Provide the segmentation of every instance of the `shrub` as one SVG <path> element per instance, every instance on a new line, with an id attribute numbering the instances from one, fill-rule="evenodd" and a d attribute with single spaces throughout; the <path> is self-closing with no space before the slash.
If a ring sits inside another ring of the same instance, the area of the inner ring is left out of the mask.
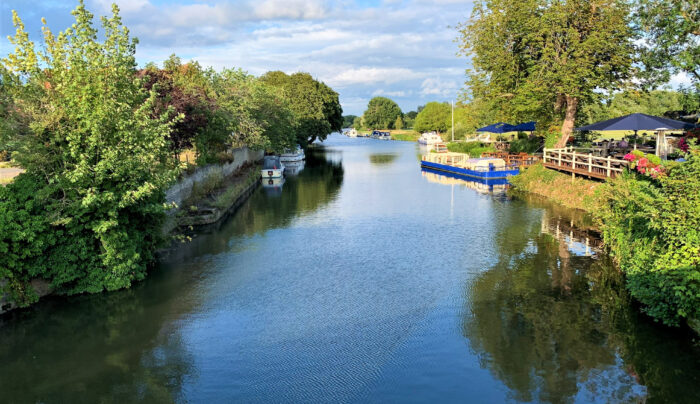
<path id="1" fill-rule="evenodd" d="M 678 325 L 682 319 L 700 317 L 700 155 L 697 149 L 688 155 L 688 162 L 670 165 L 665 175 L 656 179 L 630 173 L 615 180 L 606 189 L 607 203 L 598 216 L 602 227 L 604 239 L 627 277 L 627 285 L 632 295 L 644 305 L 644 312 L 668 325 Z"/>

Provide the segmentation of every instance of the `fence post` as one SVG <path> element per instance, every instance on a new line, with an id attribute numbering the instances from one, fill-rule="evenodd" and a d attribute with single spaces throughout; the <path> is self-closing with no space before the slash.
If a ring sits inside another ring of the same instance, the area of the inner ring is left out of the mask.
<path id="1" fill-rule="evenodd" d="M 611 160 L 609 155 L 607 158 L 607 177 L 611 177 Z"/>
<path id="2" fill-rule="evenodd" d="M 592 155 L 593 154 L 589 153 L 588 160 L 588 172 L 591 173 L 592 171 Z"/>
<path id="3" fill-rule="evenodd" d="M 575 151 L 572 146 L 571 159 L 572 164 L 571 162 L 572 171 L 576 169 L 576 155 Z"/>
<path id="4" fill-rule="evenodd" d="M 558 149 L 558 166 L 561 166 L 561 161 L 562 157 L 561 152 L 562 154 L 561 149 Z"/>
<path id="5" fill-rule="evenodd" d="M 544 148 L 543 151 L 543 163 L 546 163 L 547 149 L 548 148 Z"/>

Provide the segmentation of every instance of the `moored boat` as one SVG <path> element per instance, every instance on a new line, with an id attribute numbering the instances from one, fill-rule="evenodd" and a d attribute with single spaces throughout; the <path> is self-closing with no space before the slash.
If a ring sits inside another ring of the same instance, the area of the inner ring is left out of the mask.
<path id="1" fill-rule="evenodd" d="M 492 179 L 505 179 L 519 173 L 518 167 L 508 167 L 503 159 L 493 158 L 470 158 L 470 156 L 462 153 L 445 152 L 443 153 L 429 153 L 422 156 L 420 166 L 434 170 L 451 173 L 456 175 L 471 178 Z"/>
<path id="2" fill-rule="evenodd" d="M 284 170 L 284 166 L 281 161 L 279 156 L 271 155 L 267 156 L 264 156 L 263 162 L 263 166 L 261 172 L 261 178 L 266 179 L 275 178 L 279 178 L 283 176 Z"/>
<path id="3" fill-rule="evenodd" d="M 371 134 L 371 138 L 382 140 L 391 140 L 391 137 L 390 132 L 384 132 L 376 130 L 374 130 Z"/>
<path id="4" fill-rule="evenodd" d="M 303 150 L 298 144 L 295 150 L 291 150 L 287 149 L 282 155 L 281 153 L 280 159 L 282 163 L 290 162 L 301 161 L 305 159 L 305 155 Z"/>
<path id="5" fill-rule="evenodd" d="M 442 138 L 437 133 L 433 131 L 434 132 L 426 132 L 421 135 L 418 140 L 418 144 L 431 145 L 441 143 L 443 142 Z"/>

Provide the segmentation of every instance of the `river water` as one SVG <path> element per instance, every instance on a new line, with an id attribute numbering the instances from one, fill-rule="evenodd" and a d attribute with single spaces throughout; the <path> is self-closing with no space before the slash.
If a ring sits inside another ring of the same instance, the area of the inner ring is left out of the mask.
<path id="1" fill-rule="evenodd" d="M 309 153 L 305 168 L 279 188 L 259 188 L 236 213 L 165 256 L 147 280 L 126 291 L 86 296 L 46 298 L 34 307 L 0 317 L 0 403 L 257 402 L 700 402 L 700 352 L 687 332 L 662 328 L 640 315 L 620 286 L 621 278 L 598 246 L 586 217 L 533 198 L 507 195 L 498 186 L 492 189 L 420 170 L 417 144 L 346 138 L 336 134 Z"/>

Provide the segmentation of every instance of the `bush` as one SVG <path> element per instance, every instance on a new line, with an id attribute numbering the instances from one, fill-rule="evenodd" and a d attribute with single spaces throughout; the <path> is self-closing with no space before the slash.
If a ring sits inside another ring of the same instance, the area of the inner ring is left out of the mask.
<path id="1" fill-rule="evenodd" d="M 605 241 L 627 277 L 627 285 L 632 295 L 644 305 L 644 312 L 668 325 L 678 325 L 682 319 L 697 318 L 700 313 L 700 154 L 696 150 L 687 156 L 687 162 L 669 166 L 665 176 L 654 179 L 640 175 L 628 174 L 617 179 L 608 186 L 605 193 L 608 202 L 599 215 Z"/>
<path id="2" fill-rule="evenodd" d="M 497 150 L 494 147 L 481 142 L 452 142 L 447 144 L 448 150 L 452 152 L 463 153 L 468 154 L 472 157 L 480 157 L 482 153 L 487 152 L 493 152 Z"/>
<path id="3" fill-rule="evenodd" d="M 518 139 L 510 143 L 509 151 L 512 153 L 522 153 L 520 152 L 531 154 L 537 152 L 541 147 L 543 143 L 541 138 L 534 136 L 527 136 L 521 137 L 519 132 Z"/>

